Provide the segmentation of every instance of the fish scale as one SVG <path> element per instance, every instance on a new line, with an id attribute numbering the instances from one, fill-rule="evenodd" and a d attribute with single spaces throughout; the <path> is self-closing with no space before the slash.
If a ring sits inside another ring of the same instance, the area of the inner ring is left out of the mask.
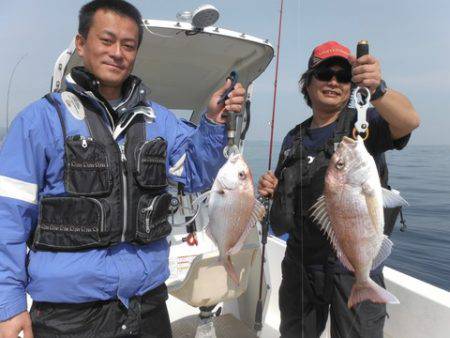
<path id="1" fill-rule="evenodd" d="M 261 203 L 255 199 L 252 176 L 249 168 L 241 154 L 235 154 L 230 156 L 228 160 L 219 171 L 212 188 L 208 208 L 209 221 L 206 232 L 217 246 L 220 254 L 220 258 L 223 262 L 226 269 L 231 279 L 237 284 L 239 284 L 239 278 L 235 271 L 230 257 L 241 249 L 250 230 L 255 226 L 257 221 L 262 219 L 265 213 L 265 209 Z"/>
<path id="2" fill-rule="evenodd" d="M 312 216 L 330 240 L 336 252 L 337 258 L 351 271 L 355 273 L 356 280 L 352 288 L 347 306 L 352 307 L 361 301 L 368 300 L 378 303 L 398 303 L 397 298 L 371 280 L 370 271 L 380 265 L 390 254 L 392 243 L 383 233 L 384 225 L 383 206 L 392 207 L 407 204 L 405 200 L 395 193 L 382 188 L 380 182 L 375 162 L 365 148 L 363 140 L 358 136 L 356 140 L 345 137 L 340 143 L 330 161 L 325 178 L 324 193 L 312 207 Z"/>

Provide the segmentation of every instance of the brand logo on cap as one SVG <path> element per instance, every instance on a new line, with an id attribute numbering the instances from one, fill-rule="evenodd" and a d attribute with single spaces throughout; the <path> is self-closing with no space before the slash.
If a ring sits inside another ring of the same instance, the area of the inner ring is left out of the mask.
<path id="1" fill-rule="evenodd" d="M 328 55 L 334 55 L 332 56 L 339 54 L 348 55 L 348 53 L 346 50 L 339 48 L 332 48 L 330 49 L 318 52 L 316 55 L 318 57 L 323 58 L 323 56 Z"/>

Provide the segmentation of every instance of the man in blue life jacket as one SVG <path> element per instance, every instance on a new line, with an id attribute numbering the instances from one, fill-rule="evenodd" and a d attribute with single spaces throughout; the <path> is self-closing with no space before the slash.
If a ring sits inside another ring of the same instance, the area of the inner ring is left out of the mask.
<path id="1" fill-rule="evenodd" d="M 170 111 L 147 98 L 149 91 L 140 79 L 131 74 L 143 33 L 140 12 L 126 1 L 96 0 L 85 4 L 80 11 L 76 47 L 85 67 L 75 67 L 66 78 L 66 91 L 53 93 L 25 108 L 14 120 L 0 152 L 0 337 L 17 337 L 22 329 L 26 338 L 35 337 L 171 337 L 170 322 L 165 302 L 168 296 L 165 281 L 169 275 L 168 261 L 169 245 L 166 238 L 171 229 L 167 219 L 171 197 L 166 191 L 168 179 L 183 184 L 187 192 L 204 190 L 210 187 L 219 168 L 225 161 L 222 152 L 227 140 L 223 115 L 224 110 L 239 112 L 244 101 L 245 89 L 238 83 L 224 104 L 218 104 L 219 98 L 230 85 L 230 81 L 212 95 L 208 108 L 198 127 L 186 121 L 179 120 Z M 26 292 L 30 294 L 34 302 L 29 315 L 27 311 Z"/>
<path id="2" fill-rule="evenodd" d="M 351 309 L 346 306 L 355 277 L 337 261 L 329 241 L 310 216 L 312 205 L 323 192 L 325 174 L 336 143 L 340 142 L 343 136 L 351 136 L 356 118 L 356 110 L 349 107 L 351 90 L 357 85 L 366 87 L 371 91 L 373 108 L 367 111 L 370 133 L 365 142 L 366 148 L 376 161 L 382 185 L 388 188 L 386 163 L 383 152 L 392 149 L 401 149 L 407 144 L 411 131 L 419 126 L 419 116 L 407 98 L 398 92 L 388 88 L 382 79 L 380 65 L 377 59 L 369 54 L 356 59 L 346 47 L 331 40 L 315 48 L 309 60 L 308 69 L 301 77 L 299 85 L 306 102 L 312 109 L 312 116 L 289 132 L 283 142 L 278 164 L 275 173 L 267 172 L 259 179 L 258 190 L 261 195 L 273 197 L 270 218 L 272 230 L 277 234 L 289 233 L 285 257 L 282 263 L 282 281 L 279 292 L 279 302 L 281 317 L 280 332 L 282 337 L 319 337 L 323 331 L 330 311 L 331 317 L 331 337 L 355 337 L 374 338 L 383 337 L 383 329 L 386 312 L 386 304 L 376 304 L 366 301 Z M 371 272 L 372 280 L 385 287 L 381 268 Z"/>

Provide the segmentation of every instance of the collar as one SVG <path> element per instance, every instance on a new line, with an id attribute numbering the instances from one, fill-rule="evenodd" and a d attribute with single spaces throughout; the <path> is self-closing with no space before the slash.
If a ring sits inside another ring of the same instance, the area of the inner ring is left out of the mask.
<path id="1" fill-rule="evenodd" d="M 83 67 L 74 67 L 65 79 L 67 89 L 77 95 L 87 99 L 91 102 L 94 101 L 98 101 L 102 103 L 115 120 L 124 113 L 140 105 L 148 106 L 148 95 L 150 92 L 149 88 L 142 83 L 141 79 L 131 74 L 125 81 L 122 87 L 122 93 L 123 101 L 117 106 L 115 110 L 111 107 L 106 99 L 102 97 L 99 91 L 100 81 Z M 118 115 L 116 111 L 120 109 L 120 113 Z"/>

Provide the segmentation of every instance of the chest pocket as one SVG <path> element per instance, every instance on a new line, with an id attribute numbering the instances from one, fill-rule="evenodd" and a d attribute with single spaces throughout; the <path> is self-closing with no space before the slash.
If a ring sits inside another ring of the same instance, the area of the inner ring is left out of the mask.
<path id="1" fill-rule="evenodd" d="M 105 147 L 94 139 L 85 137 L 78 135 L 67 137 L 65 144 L 65 183 L 66 191 L 72 195 L 95 196 L 105 196 L 110 194 L 112 189 L 112 178 L 107 153 Z"/>
<path id="2" fill-rule="evenodd" d="M 136 148 L 135 155 L 135 164 L 134 177 L 139 186 L 146 189 L 159 189 L 164 188 L 168 185 L 166 171 L 167 143 L 163 138 L 158 137 L 152 140 L 147 141 L 140 146 Z"/>

